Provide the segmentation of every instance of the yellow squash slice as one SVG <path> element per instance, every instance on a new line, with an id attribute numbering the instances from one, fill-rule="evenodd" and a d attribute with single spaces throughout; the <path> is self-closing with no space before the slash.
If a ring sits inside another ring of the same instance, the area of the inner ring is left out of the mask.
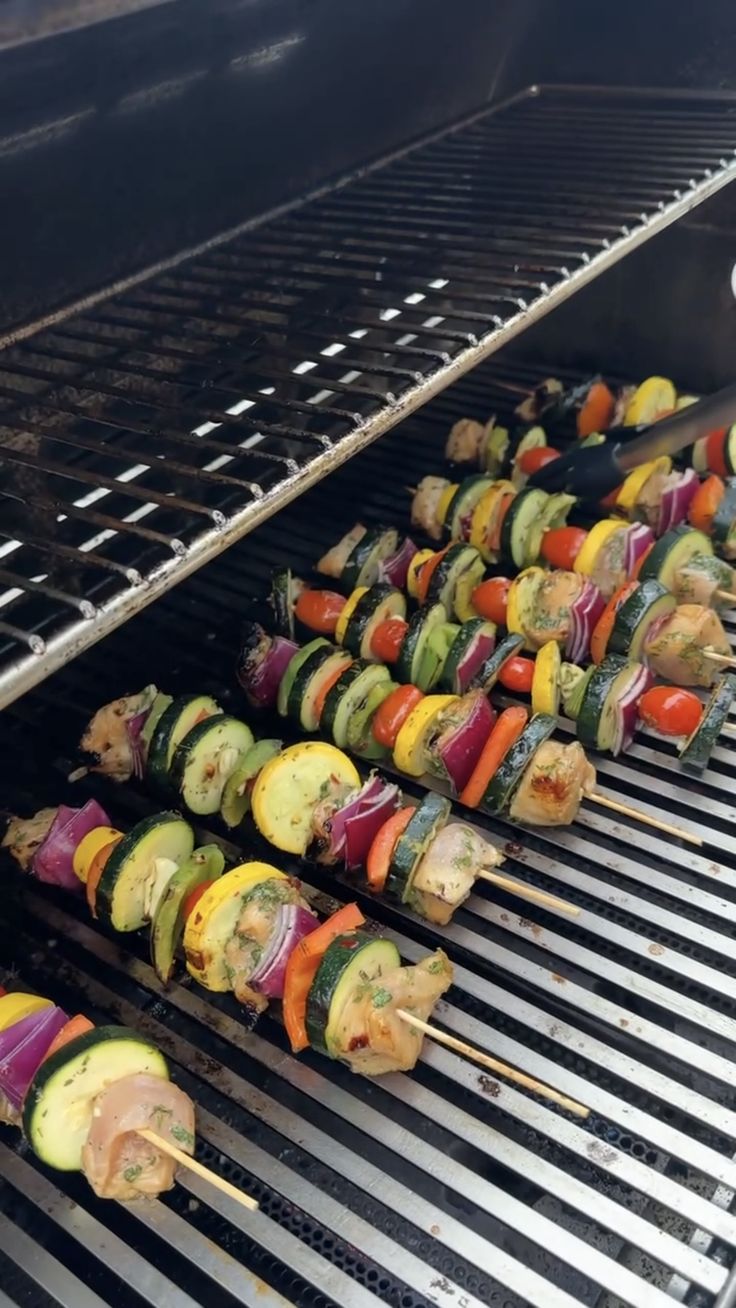
<path id="1" fill-rule="evenodd" d="M 447 694 L 445 695 L 428 695 L 412 710 L 400 729 L 394 745 L 393 759 L 396 767 L 406 775 L 418 777 L 423 775 L 428 768 L 427 745 L 438 716 L 457 700 L 458 696 Z"/>
<path id="2" fill-rule="evenodd" d="M 252 795 L 252 812 L 257 827 L 266 840 L 277 848 L 293 854 L 304 855 L 312 837 L 312 816 L 316 804 L 325 799 L 340 785 L 360 787 L 361 781 L 355 766 L 343 752 L 333 745 L 312 741 L 291 746 L 272 759 L 259 773 Z"/>
<path id="3" fill-rule="evenodd" d="M 232 988 L 226 964 L 225 947 L 233 935 L 247 895 L 258 884 L 271 879 L 286 879 L 285 874 L 267 863 L 249 862 L 231 870 L 216 881 L 205 891 L 186 921 L 183 940 L 187 970 L 198 982 L 211 991 L 224 992 Z"/>

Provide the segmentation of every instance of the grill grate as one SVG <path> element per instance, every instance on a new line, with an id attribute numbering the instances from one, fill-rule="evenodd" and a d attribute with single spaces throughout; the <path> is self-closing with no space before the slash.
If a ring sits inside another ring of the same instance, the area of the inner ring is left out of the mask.
<path id="1" fill-rule="evenodd" d="M 534 88 L 509 103 L 482 113 L 340 186 L 189 254 L 187 258 L 14 336 L 0 357 L 0 457 L 4 466 L 0 516 L 0 705 L 7 704 L 216 554 L 629 251 L 728 182 L 736 165 L 736 104 L 732 98 Z"/>
<path id="2" fill-rule="evenodd" d="M 96 1018 L 133 1023 L 159 1043 L 199 1105 L 202 1158 L 261 1198 L 258 1217 L 245 1216 L 189 1179 L 164 1201 L 136 1213 L 95 1202 L 80 1179 L 44 1173 L 11 1132 L 0 1139 L 0 1252 L 8 1262 L 7 1294 L 18 1305 L 178 1304 L 269 1304 L 473 1308 L 663 1308 L 675 1300 L 697 1308 L 734 1308 L 736 1254 L 736 1119 L 732 1094 L 736 1015 L 736 854 L 731 797 L 736 760 L 731 746 L 720 746 L 701 786 L 673 770 L 671 748 L 645 735 L 622 762 L 600 761 L 603 786 L 702 829 L 707 844 L 699 852 L 592 812 L 569 830 L 530 834 L 479 819 L 507 848 L 508 870 L 581 905 L 575 922 L 513 900 L 481 888 L 442 933 L 414 920 L 406 911 L 357 896 L 410 960 L 441 940 L 456 962 L 456 985 L 436 1015 L 446 1027 L 591 1107 L 584 1124 L 437 1048 L 427 1048 L 416 1073 L 371 1084 L 316 1056 L 291 1057 L 278 1019 L 269 1014 L 249 1033 L 235 1004 L 180 983 L 164 994 L 147 962 L 144 941 L 108 937 L 60 897 L 26 886 L 0 939 L 0 968 Z M 4 802 L 17 812 L 94 793 L 122 826 L 156 807 L 136 788 L 64 783 L 81 725 L 100 702 L 154 679 L 171 691 L 222 691 L 222 703 L 243 712 L 232 674 L 239 622 L 250 595 L 262 592 L 268 569 L 287 560 L 302 572 L 354 519 L 400 521 L 408 503 L 403 485 L 438 463 L 447 425 L 458 417 L 503 412 L 538 371 L 502 358 L 491 360 L 249 537 L 7 710 L 0 720 L 0 744 L 13 763 Z M 353 896 L 347 883 L 310 868 L 308 878 L 322 906 L 327 895 Z M 274 858 L 249 830 L 235 856 Z M 73 1280 L 57 1280 L 55 1258 Z M 27 1249 L 19 1230 L 37 1238 Z"/>

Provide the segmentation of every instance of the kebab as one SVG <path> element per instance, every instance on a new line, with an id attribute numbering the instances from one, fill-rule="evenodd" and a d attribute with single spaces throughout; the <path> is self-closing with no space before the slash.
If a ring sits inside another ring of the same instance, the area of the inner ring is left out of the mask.
<path id="1" fill-rule="evenodd" d="M 568 745 L 550 740 L 558 721 L 551 714 L 537 713 L 529 719 L 526 709 L 508 710 L 497 720 L 482 686 L 465 694 L 426 694 L 415 684 L 395 685 L 388 667 L 359 657 L 336 669 L 333 661 L 340 648 L 319 637 L 294 654 L 270 700 L 264 700 L 260 693 L 267 676 L 261 664 L 270 662 L 269 638 L 254 623 L 249 632 L 238 678 L 252 703 L 254 684 L 261 706 L 277 706 L 307 731 L 321 730 L 339 746 L 371 760 L 391 757 L 397 770 L 414 777 L 437 775 L 449 780 L 463 803 L 491 814 L 538 825 L 566 825 L 574 820 L 584 796 L 612 807 L 618 803 L 595 792 L 595 771 L 578 742 Z M 620 811 L 696 844 L 700 839 L 621 804 Z M 422 641 L 418 641 L 412 652 L 422 664 Z M 504 658 L 494 650 L 491 659 Z"/>
<path id="2" fill-rule="evenodd" d="M 0 990 L 0 1121 L 20 1127 L 37 1157 L 51 1169 L 83 1173 L 97 1197 L 127 1202 L 143 1198 L 152 1199 L 173 1187 L 177 1165 L 193 1170 L 251 1210 L 259 1204 L 192 1158 L 195 1142 L 195 1108 L 189 1096 L 171 1082 L 165 1058 L 152 1042 L 121 1026 L 95 1026 L 81 1014 L 70 1017 L 50 1000 L 34 994 Z"/>
<path id="3" fill-rule="evenodd" d="M 233 992 L 240 1001 L 262 1010 L 268 999 L 281 998 L 286 1029 L 294 1053 L 310 1047 L 347 1064 L 354 1071 L 370 1076 L 413 1069 L 420 1055 L 425 1034 L 435 1038 L 496 1072 L 584 1117 L 588 1111 L 583 1106 L 427 1023 L 438 998 L 452 985 L 452 964 L 440 948 L 415 965 L 402 965 L 395 943 L 363 929 L 366 921 L 355 903 L 346 905 L 321 924 L 299 893 L 298 883 L 270 865 L 251 862 L 200 883 L 183 900 L 177 871 L 168 885 L 180 898 L 175 920 L 190 975 L 212 992 Z M 381 817 L 371 863 L 374 880 L 382 864 L 404 903 L 423 893 L 420 866 L 446 813 L 437 796 L 428 796 L 397 832 Z M 118 893 L 99 902 L 100 916 L 111 926 L 130 931 L 146 923 L 148 901 L 141 873 L 140 842 L 155 819 L 146 819 L 120 840 L 139 852 L 117 869 Z M 86 833 L 76 845 L 68 839 L 73 873 L 89 883 L 99 862 L 104 864 L 102 886 L 117 845 L 110 850 L 109 827 L 88 826 L 101 812 L 93 810 L 85 816 Z M 39 816 L 26 823 L 14 818 L 5 842 L 16 859 L 31 872 L 48 865 L 38 861 Z M 270 786 L 263 824 L 275 823 L 271 836 L 293 846 L 293 830 Z M 158 824 L 159 861 L 176 854 L 179 847 L 170 823 Z M 282 761 L 283 769 L 292 772 L 298 745 Z M 157 917 L 152 920 L 152 947 L 161 976 L 155 942 Z M 162 829 L 169 830 L 170 846 L 162 840 Z M 165 894 L 155 913 L 164 912 Z M 163 978 L 169 982 L 169 963 Z"/>
<path id="4" fill-rule="evenodd" d="M 715 700 L 719 710 L 707 713 L 700 733 L 702 709 L 696 696 L 672 693 L 666 701 L 651 685 L 653 673 L 676 684 L 710 688 L 723 668 L 730 665 L 730 646 L 717 614 L 702 605 L 676 604 L 674 596 L 655 578 L 626 584 L 606 604 L 594 584 L 578 572 L 527 568 L 513 582 L 492 577 L 470 591 L 471 618 L 458 623 L 447 620 L 450 605 L 456 617 L 467 613 L 467 590 L 458 591 L 459 578 L 449 554 L 435 556 L 407 583 L 410 591 L 420 589 L 425 601 L 407 623 L 405 597 L 395 588 L 381 582 L 354 591 L 347 599 L 336 593 L 300 589 L 293 614 L 306 626 L 332 635 L 349 655 L 390 664 L 395 681 L 414 684 L 422 693 L 438 688 L 461 694 L 479 686 L 488 691 L 498 681 L 509 690 L 531 694 L 533 709 L 557 716 L 562 698 L 568 716 L 578 721 L 579 738 L 585 747 L 618 753 L 632 741 L 640 701 L 644 718 L 659 730 L 683 737 L 682 762 L 688 768 L 708 757 L 715 740 L 712 727 L 719 719 L 724 730 L 732 684 L 729 680 Z M 578 663 L 590 655 L 595 666 L 607 661 L 587 691 L 596 668 L 583 669 Z M 524 645 L 537 653 L 534 661 L 520 657 Z M 302 715 L 302 725 L 311 730 L 317 727 L 308 713 Z M 509 634 L 498 643 L 497 627 L 506 626 Z M 619 697 L 622 702 L 620 712 L 605 707 Z M 343 665 L 338 656 L 333 661 L 335 679 Z"/>
<path id="5" fill-rule="evenodd" d="M 363 787 L 351 761 L 336 749 L 312 743 L 284 754 L 280 740 L 258 740 L 238 760 L 224 755 L 223 736 L 214 734 L 219 714 L 204 717 L 180 737 L 180 731 L 215 702 L 191 695 L 174 700 L 148 687 L 138 695 L 124 697 L 102 707 L 87 726 L 80 744 L 91 760 L 91 770 L 121 782 L 143 774 L 168 795 L 177 794 L 197 816 L 214 814 L 213 797 L 219 798 L 219 814 L 229 828 L 240 825 L 258 792 L 259 813 L 266 811 L 271 790 L 279 795 L 287 782 L 288 796 L 284 822 L 260 822 L 254 807 L 254 814 L 263 833 L 276 847 L 323 862 L 336 862 L 344 848 L 335 849 L 335 830 L 342 834 L 347 868 L 355 870 L 365 862 L 367 831 L 400 800 L 398 788 L 371 777 Z M 485 841 L 476 844 L 474 861 L 465 860 L 465 874 L 447 885 L 440 895 L 429 885 L 426 897 L 416 897 L 413 910 L 432 921 L 446 923 L 471 890 L 475 879 L 483 879 L 519 897 L 574 912 L 569 904 L 494 871 L 503 859 L 495 847 Z M 294 656 L 298 646 L 268 636 L 258 628 L 249 666 L 249 692 L 254 705 L 274 704 L 280 695 L 286 717 L 289 679 L 274 677 L 274 667 L 281 668 L 285 644 Z M 223 866 L 221 852 L 209 845 L 193 855 L 193 868 L 181 873 L 182 895 L 193 889 L 213 865 Z M 143 912 L 153 915 L 171 876 L 170 860 L 163 859 L 161 870 L 147 882 Z M 31 855 L 42 877 L 49 859 L 48 844 L 54 849 L 59 838 L 53 830 L 46 845 Z M 16 858 L 26 858 L 23 842 L 46 835 L 41 814 L 38 829 L 23 826 Z M 164 958 L 173 958 L 166 913 L 160 936 Z M 153 717 L 165 702 L 167 706 L 152 729 L 141 723 L 142 702 Z M 92 879 L 87 878 L 88 902 L 94 912 L 97 868 Z M 191 828 L 181 823 L 185 857 L 189 859 Z M 352 659 L 343 652 L 329 663 L 345 671 Z M 316 730 L 315 706 L 309 698 L 302 707 Z M 204 738 L 219 740 L 218 753 L 202 747 Z M 175 813 L 150 820 L 157 826 L 178 819 Z M 101 810 L 91 800 L 93 822 Z M 230 775 L 223 786 L 223 766 Z M 70 811 L 61 809 L 57 823 Z M 172 753 L 171 736 L 179 739 Z M 144 826 L 146 848 L 151 843 Z M 66 879 L 74 885 L 74 871 Z M 285 831 L 292 843 L 284 845 Z M 47 823 L 54 811 L 46 810 Z M 177 763 L 186 758 L 186 769 Z M 12 845 L 14 831 L 7 838 Z"/>

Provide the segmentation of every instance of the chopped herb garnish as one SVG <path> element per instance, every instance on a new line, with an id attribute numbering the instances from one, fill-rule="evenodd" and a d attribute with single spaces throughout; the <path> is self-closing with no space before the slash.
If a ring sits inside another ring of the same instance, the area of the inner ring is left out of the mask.
<path id="1" fill-rule="evenodd" d="M 174 1139 L 183 1145 L 194 1146 L 194 1134 L 178 1122 L 172 1126 L 170 1132 Z"/>
<path id="2" fill-rule="evenodd" d="M 124 1180 L 129 1184 L 132 1184 L 139 1179 L 143 1170 L 142 1165 L 139 1164 L 130 1166 L 124 1170 L 123 1175 Z"/>
<path id="3" fill-rule="evenodd" d="M 391 1002 L 392 996 L 391 992 L 384 987 L 380 987 L 374 991 L 372 997 L 372 1004 L 374 1008 L 382 1008 Z"/>

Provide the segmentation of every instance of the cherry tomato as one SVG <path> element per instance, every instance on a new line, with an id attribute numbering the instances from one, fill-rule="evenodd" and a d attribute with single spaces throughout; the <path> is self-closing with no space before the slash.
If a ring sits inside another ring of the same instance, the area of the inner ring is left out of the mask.
<path id="1" fill-rule="evenodd" d="M 601 381 L 592 384 L 584 403 L 577 416 L 577 430 L 579 438 L 584 438 L 596 432 L 603 432 L 611 424 L 615 408 L 615 397 L 605 383 Z"/>
<path id="2" fill-rule="evenodd" d="M 599 502 L 602 509 L 613 511 L 616 509 L 618 498 L 622 488 L 623 482 Z"/>
<path id="3" fill-rule="evenodd" d="M 526 475 L 531 476 L 547 464 L 560 456 L 558 451 L 546 446 L 526 450 L 517 460 L 517 465 L 520 471 Z"/>
<path id="4" fill-rule="evenodd" d="M 518 693 L 531 693 L 535 667 L 534 660 L 516 655 L 506 661 L 499 672 L 498 679 L 505 688 Z"/>
<path id="5" fill-rule="evenodd" d="M 542 538 L 541 549 L 542 556 L 553 568 L 557 568 L 567 571 L 573 571 L 575 560 L 580 552 L 588 534 L 584 529 L 572 526 L 565 526 L 557 529 L 546 531 Z"/>
<path id="6" fill-rule="evenodd" d="M 393 748 L 400 729 L 413 709 L 424 697 L 423 692 L 413 685 L 401 685 L 391 692 L 379 707 L 372 720 L 372 734 L 377 742 L 389 749 Z"/>
<path id="7" fill-rule="evenodd" d="M 687 516 L 691 526 L 710 535 L 714 516 L 725 493 L 725 485 L 719 476 L 711 475 L 701 483 L 689 505 Z"/>
<path id="8" fill-rule="evenodd" d="M 311 630 L 320 634 L 333 635 L 340 615 L 346 603 L 345 597 L 335 592 L 324 590 L 315 590 L 305 589 L 298 597 L 295 607 L 296 617 Z"/>
<path id="9" fill-rule="evenodd" d="M 702 717 L 703 710 L 701 702 L 692 691 L 670 686 L 657 686 L 646 691 L 640 700 L 638 710 L 640 719 L 648 726 L 653 728 L 665 735 L 678 736 L 688 736 L 696 729 Z"/>
<path id="10" fill-rule="evenodd" d="M 499 625 L 505 625 L 509 590 L 512 582 L 506 578 L 494 577 L 479 584 L 472 593 L 471 600 L 473 607 L 478 615 Z"/>
<path id="11" fill-rule="evenodd" d="M 390 664 L 396 662 L 409 624 L 402 618 L 395 616 L 385 620 L 376 627 L 371 639 L 371 652 L 381 662 Z"/>
<path id="12" fill-rule="evenodd" d="M 729 470 L 725 460 L 725 449 L 727 434 L 726 427 L 714 430 L 705 439 L 706 466 L 710 472 L 726 478 L 729 474 Z"/>
<path id="13" fill-rule="evenodd" d="M 183 909 L 183 920 L 187 921 L 190 915 L 206 891 L 216 882 L 212 879 L 203 882 L 196 886 L 184 900 Z"/>

